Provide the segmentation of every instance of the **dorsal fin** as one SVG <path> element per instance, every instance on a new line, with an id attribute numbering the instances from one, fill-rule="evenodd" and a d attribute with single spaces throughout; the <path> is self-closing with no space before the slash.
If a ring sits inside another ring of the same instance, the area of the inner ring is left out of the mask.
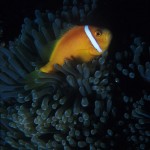
<path id="1" fill-rule="evenodd" d="M 54 41 L 50 41 L 46 44 L 48 45 L 45 45 L 44 49 L 44 53 L 43 53 L 45 60 L 46 64 L 48 62 L 52 53 L 57 42 L 57 40 L 52 40 Z"/>
<path id="2" fill-rule="evenodd" d="M 66 24 L 68 25 L 64 26 L 64 29 L 62 29 L 59 35 L 58 35 L 56 40 L 50 41 L 46 44 L 48 45 L 45 45 L 45 51 L 44 49 L 45 54 L 44 52 L 45 62 L 48 62 L 51 55 L 54 49 L 56 44 L 64 35 L 64 34 L 74 27 L 76 25 L 70 24 Z"/>
<path id="3" fill-rule="evenodd" d="M 68 25 L 64 25 L 64 27 L 61 31 L 59 37 L 58 35 L 58 39 L 61 39 L 65 34 L 66 33 L 71 29 L 76 26 L 72 24 L 66 24 Z"/>

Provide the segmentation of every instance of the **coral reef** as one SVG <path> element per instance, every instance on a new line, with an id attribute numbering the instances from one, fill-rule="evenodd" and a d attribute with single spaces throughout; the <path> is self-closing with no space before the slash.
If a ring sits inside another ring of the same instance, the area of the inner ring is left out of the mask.
<path id="1" fill-rule="evenodd" d="M 150 91 L 149 87 L 150 83 L 150 50 L 149 43 L 142 38 L 135 36 L 130 37 L 130 40 L 125 47 L 112 53 L 111 48 L 100 57 L 94 59 L 88 63 L 82 63 L 77 60 L 66 60 L 63 66 L 55 65 L 56 72 L 48 74 L 40 72 L 39 68 L 46 63 L 47 59 L 46 55 L 50 46 L 48 43 L 53 40 L 65 29 L 74 24 L 85 24 L 88 16 L 96 6 L 96 1 L 86 1 L 81 5 L 74 1 L 70 5 L 68 0 L 64 0 L 63 9 L 55 14 L 47 11 L 43 13 L 36 11 L 36 19 L 33 21 L 25 17 L 20 36 L 14 42 L 10 42 L 8 46 L 0 48 L 0 58 L 1 62 L 0 67 L 0 108 L 1 118 L 0 122 L 1 126 L 0 135 L 1 150 L 9 149 L 34 150 L 36 149 L 41 150 L 53 149 L 58 150 L 88 149 L 92 150 L 107 149 L 132 149 L 148 149 L 150 146 L 149 142 L 150 134 L 150 112 L 149 108 L 150 102 Z M 31 75 L 28 81 L 25 79 L 27 75 Z"/>

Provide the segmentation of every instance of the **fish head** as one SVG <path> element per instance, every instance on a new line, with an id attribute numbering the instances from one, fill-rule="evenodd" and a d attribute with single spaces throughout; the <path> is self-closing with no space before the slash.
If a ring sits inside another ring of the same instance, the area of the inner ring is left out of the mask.
<path id="1" fill-rule="evenodd" d="M 93 46 L 90 50 L 91 51 L 89 51 L 91 55 L 96 55 L 96 56 L 100 55 L 106 50 L 107 50 L 110 44 L 112 37 L 112 35 L 110 31 L 106 29 L 102 29 L 97 27 L 89 26 L 89 29 L 92 35 L 94 40 L 95 40 L 95 46 L 94 43 L 93 44 L 92 42 Z"/>

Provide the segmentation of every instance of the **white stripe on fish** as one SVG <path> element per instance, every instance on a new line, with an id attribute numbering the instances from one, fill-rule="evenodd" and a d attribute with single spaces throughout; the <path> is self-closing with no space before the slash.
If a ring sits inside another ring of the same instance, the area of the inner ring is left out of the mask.
<path id="1" fill-rule="evenodd" d="M 84 28 L 84 30 L 90 41 L 94 47 L 98 52 L 102 52 L 102 50 L 96 41 L 91 32 L 88 26 L 89 25 L 85 25 Z"/>

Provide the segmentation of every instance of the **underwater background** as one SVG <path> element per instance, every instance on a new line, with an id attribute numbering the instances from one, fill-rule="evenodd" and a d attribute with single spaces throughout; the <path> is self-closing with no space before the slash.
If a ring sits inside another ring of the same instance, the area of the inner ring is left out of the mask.
<path id="1" fill-rule="evenodd" d="M 123 0 L 67 0 L 43 1 L 39 0 L 35 1 L 10 1 L 6 0 L 0 2 L 0 112 L 1 116 L 0 121 L 0 145 L 2 150 L 18 149 L 19 150 L 64 150 L 88 150 L 99 150 L 103 149 L 114 150 L 146 150 L 150 149 L 150 65 L 150 29 L 149 4 L 148 0 L 139 0 L 135 1 Z M 57 39 L 63 30 L 67 29 L 70 25 L 84 25 L 86 24 L 105 27 L 112 31 L 113 37 L 110 47 L 102 56 L 97 57 L 88 63 L 73 61 L 66 61 L 63 66 L 55 65 L 56 72 L 47 74 L 39 72 L 39 68 L 46 63 L 44 56 L 49 47 L 48 42 Z M 30 80 L 26 81 L 26 77 L 31 73 Z"/>

